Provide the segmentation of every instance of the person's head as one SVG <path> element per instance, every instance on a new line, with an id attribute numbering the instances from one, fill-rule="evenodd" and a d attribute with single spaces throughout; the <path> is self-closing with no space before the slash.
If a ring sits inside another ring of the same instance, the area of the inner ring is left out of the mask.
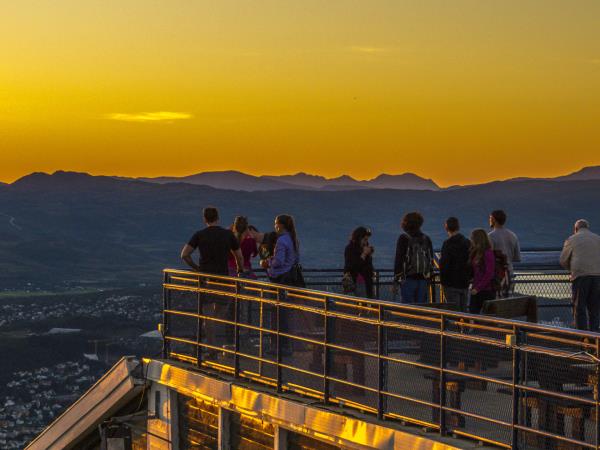
<path id="1" fill-rule="evenodd" d="M 507 218 L 505 211 L 501 210 L 495 210 L 490 213 L 489 220 L 490 227 L 496 228 L 498 227 L 502 227 L 505 225 Z"/>
<path id="2" fill-rule="evenodd" d="M 406 214 L 405 214 L 403 218 L 401 223 L 401 227 L 406 233 L 411 234 L 419 233 L 424 222 L 423 216 L 418 212 L 411 212 Z"/>
<path id="3" fill-rule="evenodd" d="M 580 219 L 576 221 L 574 225 L 574 232 L 577 233 L 581 230 L 588 230 L 590 226 L 588 221 L 584 219 Z"/>
<path id="4" fill-rule="evenodd" d="M 477 261 L 481 261 L 486 251 L 492 249 L 492 244 L 487 232 L 483 229 L 479 228 L 472 231 L 470 238 L 471 242 L 471 251 L 470 249 L 471 258 Z"/>
<path id="5" fill-rule="evenodd" d="M 445 222 L 445 223 L 444 227 L 448 234 L 452 235 L 456 234 L 459 230 L 460 226 L 458 218 L 454 217 L 449 217 Z"/>
<path id="6" fill-rule="evenodd" d="M 298 245 L 296 229 L 294 220 L 292 216 L 284 214 L 276 216 L 274 225 L 275 230 L 278 234 L 282 234 L 287 232 L 291 235 L 292 241 L 297 252 L 298 249 Z"/>
<path id="7" fill-rule="evenodd" d="M 353 230 L 350 240 L 354 245 L 362 247 L 366 246 L 371 235 L 371 230 L 363 226 L 360 226 Z"/>
<path id="8" fill-rule="evenodd" d="M 247 217 L 243 216 L 236 216 L 233 223 L 232 228 L 234 233 L 238 239 L 238 240 L 242 240 L 241 239 L 244 234 L 248 229 L 248 221 Z"/>
<path id="9" fill-rule="evenodd" d="M 219 220 L 219 215 L 218 210 L 214 207 L 207 207 L 203 209 L 203 217 L 204 221 L 207 225 L 211 225 L 217 223 Z"/>

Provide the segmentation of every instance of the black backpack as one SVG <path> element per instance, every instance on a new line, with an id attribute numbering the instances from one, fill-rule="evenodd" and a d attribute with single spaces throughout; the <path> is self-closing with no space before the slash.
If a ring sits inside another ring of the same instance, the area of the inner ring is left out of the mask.
<path id="1" fill-rule="evenodd" d="M 408 236 L 409 239 L 407 251 L 404 264 L 404 272 L 405 276 L 421 275 L 428 279 L 433 272 L 433 266 L 432 262 L 433 256 L 431 253 L 429 243 L 427 237 L 423 235 L 422 236 L 414 237 Z"/>

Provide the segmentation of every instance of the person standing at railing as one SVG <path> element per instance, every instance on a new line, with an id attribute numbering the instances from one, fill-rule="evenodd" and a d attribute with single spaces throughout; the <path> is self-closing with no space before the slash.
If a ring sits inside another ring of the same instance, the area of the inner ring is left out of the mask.
<path id="1" fill-rule="evenodd" d="M 469 287 L 472 270 L 469 257 L 470 253 L 470 241 L 464 235 L 459 232 L 460 227 L 459 220 L 455 217 L 451 217 L 446 220 L 444 226 L 449 238 L 443 242 L 439 263 L 440 279 L 442 288 L 445 296 L 446 302 L 455 304 L 459 307 L 460 311 L 468 312 L 468 305 Z"/>
<path id="2" fill-rule="evenodd" d="M 256 279 L 256 275 L 252 272 L 252 265 L 251 261 L 253 257 L 256 257 L 258 253 L 257 244 L 250 232 L 250 226 L 246 217 L 242 216 L 236 216 L 232 225 L 231 228 L 239 244 L 243 259 L 244 276 L 249 278 Z M 229 276 L 237 276 L 237 266 L 235 258 L 231 253 L 228 259 Z"/>
<path id="3" fill-rule="evenodd" d="M 273 256 L 267 259 L 262 261 L 262 267 L 266 269 L 270 280 L 275 283 L 284 284 L 299 287 L 304 287 L 304 281 L 302 271 L 300 264 L 299 243 L 297 237 L 295 223 L 293 217 L 288 215 L 280 215 L 275 218 L 275 230 L 278 235 L 277 241 L 275 245 Z"/>
<path id="4" fill-rule="evenodd" d="M 399 237 L 397 241 L 394 270 L 395 292 L 399 284 L 402 303 L 423 303 L 427 301 L 429 283 L 433 270 L 433 263 L 434 253 L 431 239 L 421 231 L 424 220 L 422 215 L 417 212 L 406 213 L 402 220 L 401 227 L 404 232 Z"/>
<path id="5" fill-rule="evenodd" d="M 560 257 L 560 264 L 571 273 L 573 303 L 574 307 L 574 319 L 577 329 L 587 330 L 598 332 L 600 324 L 600 236 L 590 231 L 588 221 L 581 219 L 574 224 L 574 234 L 565 241 Z"/>
<path id="6" fill-rule="evenodd" d="M 349 242 L 345 248 L 344 255 L 344 293 L 358 295 L 360 297 L 359 286 L 364 286 L 365 294 L 367 298 L 373 298 L 373 275 L 374 271 L 372 257 L 375 248 L 369 244 L 369 239 L 371 235 L 371 231 L 365 227 L 360 226 L 353 231 Z"/>
<path id="7" fill-rule="evenodd" d="M 517 235 L 506 227 L 507 215 L 503 210 L 495 210 L 490 213 L 489 222 L 492 231 L 489 232 L 489 236 L 492 243 L 493 250 L 500 251 L 506 260 L 506 265 L 507 273 L 505 278 L 499 287 L 499 293 L 500 297 L 508 297 L 512 292 L 513 287 L 514 271 L 513 262 L 521 262 L 520 245 Z"/>
<path id="8" fill-rule="evenodd" d="M 495 299 L 496 295 L 493 284 L 495 272 L 495 258 L 490 238 L 484 229 L 475 229 L 471 234 L 470 260 L 472 267 L 473 278 L 471 289 L 471 295 L 469 307 L 469 312 L 475 314 L 479 314 L 485 301 Z"/>
<path id="9" fill-rule="evenodd" d="M 243 256 L 241 252 L 239 243 L 232 231 L 223 228 L 219 226 L 219 214 L 217 209 L 213 207 L 208 207 L 203 209 L 203 216 L 206 227 L 196 232 L 185 245 L 181 252 L 181 259 L 193 269 L 200 272 L 218 275 L 228 275 L 228 259 L 231 254 L 234 258 L 237 269 L 237 273 L 243 273 Z M 195 264 L 192 255 L 197 248 L 200 254 L 199 264 Z"/>

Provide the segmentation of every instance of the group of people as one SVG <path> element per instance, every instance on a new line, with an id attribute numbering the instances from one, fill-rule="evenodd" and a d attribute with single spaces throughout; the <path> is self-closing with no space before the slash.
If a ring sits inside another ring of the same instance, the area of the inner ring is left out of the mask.
<path id="1" fill-rule="evenodd" d="M 443 242 L 440 258 L 436 260 L 431 239 L 421 229 L 425 220 L 419 212 L 406 213 L 401 222 L 402 232 L 397 240 L 394 267 L 395 298 L 403 303 L 425 303 L 428 299 L 429 285 L 436 263 L 439 267 L 441 286 L 447 302 L 456 304 L 461 311 L 479 314 L 486 300 L 510 296 L 513 287 L 514 263 L 521 261 L 520 247 L 517 235 L 506 227 L 507 215 L 503 210 L 493 210 L 489 216 L 490 232 L 480 228 L 473 230 L 468 238 L 461 233 L 459 220 L 455 217 L 448 218 L 443 225 L 449 237 Z M 300 264 L 300 248 L 293 216 L 282 214 L 275 218 L 274 231 L 263 233 L 248 223 L 247 217 L 237 216 L 229 229 L 219 227 L 219 213 L 215 207 L 207 207 L 202 211 L 206 228 L 196 232 L 182 250 L 181 257 L 194 270 L 211 274 L 257 278 L 252 269 L 252 258 L 259 256 L 261 268 L 265 269 L 270 281 L 291 286 L 304 287 L 304 281 Z M 560 259 L 561 265 L 571 272 L 575 323 L 578 328 L 599 331 L 600 321 L 600 236 L 591 232 L 587 220 L 577 220 L 573 234 L 565 243 Z M 374 273 L 373 260 L 374 248 L 369 241 L 372 233 L 370 229 L 360 226 L 353 231 L 344 253 L 344 292 L 374 298 L 373 277 Z M 196 249 L 200 254 L 199 263 L 194 262 L 192 255 Z"/>
<path id="2" fill-rule="evenodd" d="M 514 233 L 505 227 L 507 217 L 505 211 L 497 210 L 491 213 L 489 219 L 492 230 L 488 233 L 483 229 L 474 229 L 469 239 L 460 233 L 459 219 L 452 217 L 447 219 L 444 226 L 448 236 L 442 247 L 441 255 L 438 261 L 442 288 L 447 302 L 457 304 L 460 310 L 478 314 L 486 300 L 508 296 L 511 288 L 511 276 L 513 272 L 513 263 L 520 261 L 520 250 L 518 238 Z M 394 268 L 395 293 L 403 303 L 424 303 L 428 301 L 429 283 L 434 271 L 436 260 L 431 239 L 421 229 L 425 220 L 419 212 L 410 212 L 403 217 L 401 225 L 402 231 L 397 241 Z M 373 298 L 373 266 L 372 257 L 374 249 L 369 242 L 371 231 L 364 227 L 358 227 L 353 233 L 345 250 L 344 289 L 347 293 L 356 292 L 364 285 L 365 297 Z"/>

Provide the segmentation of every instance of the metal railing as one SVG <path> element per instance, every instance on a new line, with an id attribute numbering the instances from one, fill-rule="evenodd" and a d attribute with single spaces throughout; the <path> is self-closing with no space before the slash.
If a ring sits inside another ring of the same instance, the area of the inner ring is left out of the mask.
<path id="1" fill-rule="evenodd" d="M 441 435 L 453 434 L 512 449 L 600 448 L 600 408 L 598 395 L 600 334 L 491 317 L 347 296 L 330 292 L 293 288 L 261 281 L 208 275 L 167 269 L 164 273 L 164 357 L 185 362 L 204 370 L 209 369 L 272 387 L 276 392 L 290 392 L 314 398 L 320 402 L 373 414 L 377 419 L 410 423 L 438 430 Z"/>

